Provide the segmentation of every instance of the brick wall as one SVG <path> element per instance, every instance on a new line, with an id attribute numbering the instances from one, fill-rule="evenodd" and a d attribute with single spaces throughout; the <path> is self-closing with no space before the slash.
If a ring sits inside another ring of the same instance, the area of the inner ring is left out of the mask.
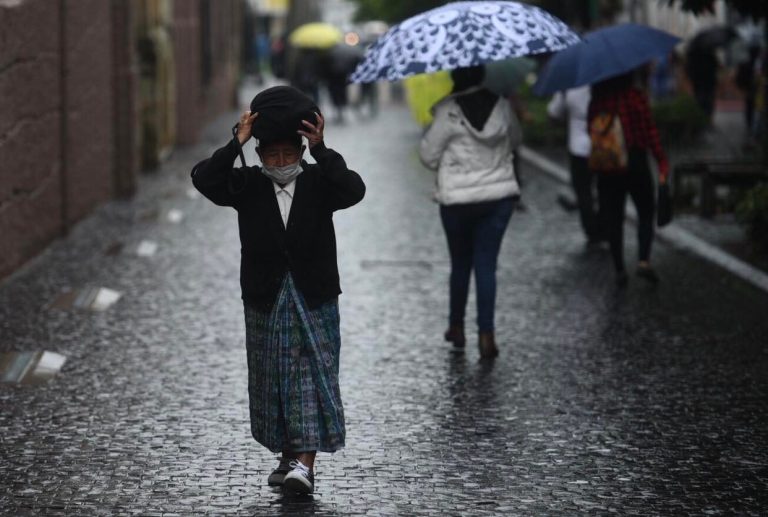
<path id="1" fill-rule="evenodd" d="M 135 187 L 139 156 L 139 115 L 140 97 L 137 44 L 131 20 L 140 5 L 132 0 L 0 0 L 0 279 L 13 271 L 100 204 L 117 195 L 130 195 Z M 239 73 L 242 0 L 210 0 L 209 41 L 213 55 L 210 79 L 204 83 L 201 78 L 201 0 L 173 0 L 172 40 L 175 80 L 172 92 L 177 127 L 176 144 L 193 144 L 207 121 L 233 107 Z"/>
<path id="2" fill-rule="evenodd" d="M 113 129 L 112 123 L 113 109 L 111 34 L 111 20 L 109 3 L 102 0 L 78 0 L 68 2 L 65 15 L 66 31 L 66 112 L 65 139 L 67 152 L 65 168 L 67 211 L 68 223 L 80 219 L 96 206 L 112 197 Z"/>
<path id="3" fill-rule="evenodd" d="M 29 0 L 14 6 L 0 7 L 0 276 L 7 274 L 16 266 L 39 251 L 61 231 L 62 206 L 60 158 L 61 154 L 60 110 L 61 98 L 59 38 L 60 27 L 57 9 L 51 7 L 52 2 L 44 0 Z"/>
<path id="4" fill-rule="evenodd" d="M 177 144 L 187 144 L 195 142 L 203 125 L 218 114 L 233 109 L 235 105 L 237 88 L 241 66 L 241 39 L 243 9 L 240 0 L 175 0 L 173 35 L 176 58 L 177 103 Z M 208 44 L 210 51 L 210 77 L 205 81 L 203 75 L 201 30 L 203 22 L 200 18 L 207 12 L 209 16 L 208 29 Z"/>

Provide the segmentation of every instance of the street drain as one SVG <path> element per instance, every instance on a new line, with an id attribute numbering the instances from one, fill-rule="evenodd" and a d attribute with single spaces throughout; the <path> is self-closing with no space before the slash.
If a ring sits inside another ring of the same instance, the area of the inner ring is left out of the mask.
<path id="1" fill-rule="evenodd" d="M 66 361 L 66 357 L 57 353 L 46 351 L 38 351 L 34 352 L 16 352 L 0 353 L 0 383 L 10 383 L 32 385 L 45 383 L 54 377 L 60 370 Z"/>
<path id="2" fill-rule="evenodd" d="M 123 296 L 120 292 L 107 288 L 100 287 L 98 288 L 91 287 L 76 291 L 66 291 L 60 294 L 49 306 L 49 308 L 60 309 L 65 309 L 74 308 L 90 310 L 98 312 L 106 311 Z"/>

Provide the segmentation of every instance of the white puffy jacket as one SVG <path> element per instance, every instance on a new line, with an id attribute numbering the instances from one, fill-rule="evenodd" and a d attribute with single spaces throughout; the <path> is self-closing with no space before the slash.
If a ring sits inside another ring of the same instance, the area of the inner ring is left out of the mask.
<path id="1" fill-rule="evenodd" d="M 437 201 L 444 205 L 471 203 L 496 200 L 519 194 L 519 187 L 515 178 L 512 161 L 512 139 L 519 130 L 507 99 L 499 98 L 481 132 L 474 128 L 464 115 L 454 96 L 448 96 L 433 107 L 434 121 L 422 138 L 420 146 L 420 158 L 429 169 L 437 169 Z"/>

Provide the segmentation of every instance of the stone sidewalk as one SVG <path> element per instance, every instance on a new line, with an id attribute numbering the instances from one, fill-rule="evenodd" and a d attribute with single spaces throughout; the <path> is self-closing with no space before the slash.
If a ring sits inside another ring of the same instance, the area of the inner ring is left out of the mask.
<path id="1" fill-rule="evenodd" d="M 327 130 L 327 139 L 365 179 L 369 190 L 363 203 L 336 216 L 342 284 L 342 391 L 347 418 L 348 448 L 317 460 L 317 494 L 311 499 L 287 498 L 264 483 L 275 459 L 249 438 L 243 320 L 238 283 L 239 250 L 235 213 L 188 194 L 190 166 L 227 140 L 233 115 L 210 128 L 204 145 L 176 152 L 158 175 L 146 177 L 136 200 L 108 204 L 0 287 L 0 351 L 53 349 L 69 358 L 57 378 L 41 386 L 0 385 L 0 512 L 9 515 L 221 515 L 358 515 L 727 514 L 758 515 L 765 512 L 768 489 L 768 321 L 765 317 L 768 296 L 696 258 L 658 244 L 653 257 L 664 282 L 654 290 L 633 278 L 627 291 L 615 291 L 607 252 L 586 252 L 576 219 L 553 204 L 557 184 L 533 170 L 526 171 L 525 211 L 513 215 L 500 258 L 497 327 L 502 356 L 492 365 L 480 363 L 471 333 L 466 356 L 453 356 L 441 338 L 447 315 L 448 257 L 436 206 L 430 201 L 432 174 L 420 166 L 414 149 L 420 134 L 403 107 L 390 106 L 375 121 L 361 120 Z M 46 308 L 63 290 L 100 285 L 122 292 L 122 298 L 104 313 Z M 135 246 L 146 238 L 159 244 L 154 257 L 136 257 Z M 166 217 L 173 208 L 185 216 L 174 225 Z M 468 328 L 473 329 L 474 301 L 470 300 Z M 628 236 L 628 259 L 636 250 Z"/>

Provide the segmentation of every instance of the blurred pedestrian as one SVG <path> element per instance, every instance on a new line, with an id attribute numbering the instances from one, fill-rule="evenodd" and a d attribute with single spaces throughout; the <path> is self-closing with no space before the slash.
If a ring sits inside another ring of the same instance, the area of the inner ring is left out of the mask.
<path id="1" fill-rule="evenodd" d="M 757 95 L 758 83 L 757 77 L 759 74 L 758 66 L 760 53 L 760 46 L 754 45 L 748 49 L 747 59 L 737 65 L 735 80 L 736 86 L 743 92 L 744 98 L 744 117 L 748 139 L 754 135 L 755 127 L 755 104 Z"/>
<path id="2" fill-rule="evenodd" d="M 289 68 L 288 77 L 291 85 L 312 99 L 315 103 L 319 103 L 320 88 L 320 84 L 323 77 L 323 57 L 320 51 L 313 49 L 297 49 L 292 49 L 292 54 Z"/>
<path id="3" fill-rule="evenodd" d="M 666 183 L 669 169 L 668 160 L 662 148 L 656 126 L 652 118 L 647 94 L 634 86 L 632 72 L 593 84 L 588 114 L 588 124 L 591 140 L 589 165 L 598 175 L 598 190 L 600 211 L 602 215 L 602 227 L 609 242 L 615 268 L 617 285 L 624 287 L 628 282 L 623 253 L 623 231 L 627 193 L 632 198 L 638 217 L 639 262 L 636 271 L 637 276 L 652 283 L 657 283 L 660 279 L 650 263 L 651 249 L 654 235 L 656 203 L 654 182 L 648 160 L 648 151 L 652 153 L 658 164 L 660 185 Z"/>
<path id="4" fill-rule="evenodd" d="M 426 166 L 437 171 L 437 198 L 451 258 L 449 326 L 444 338 L 460 350 L 465 346 L 464 320 L 471 271 L 475 273 L 477 304 L 478 347 L 482 358 L 492 358 L 498 355 L 494 325 L 497 261 L 502 239 L 513 211 L 514 199 L 520 194 L 512 163 L 512 148 L 510 136 L 512 111 L 508 101 L 482 87 L 484 72 L 482 66 L 453 70 L 451 74 L 454 84 L 453 92 L 433 107 L 434 119 L 421 140 L 420 157 Z"/>
<path id="5" fill-rule="evenodd" d="M 547 111 L 549 116 L 556 120 L 567 119 L 568 127 L 568 144 L 571 180 L 576 197 L 582 227 L 587 239 L 588 245 L 593 246 L 603 240 L 600 229 L 600 223 L 598 211 L 595 207 L 593 192 L 595 185 L 595 177 L 588 165 L 591 143 L 587 125 L 588 110 L 591 98 L 590 86 L 584 86 L 556 93 L 548 104 Z"/>
<path id="6" fill-rule="evenodd" d="M 234 207 L 238 213 L 242 260 L 240 277 L 245 317 L 251 428 L 254 439 L 274 453 L 282 453 L 278 466 L 268 478 L 269 485 L 283 485 L 286 490 L 312 494 L 314 487 L 314 462 L 317 451 L 335 452 L 345 445 L 345 423 L 338 382 L 340 343 L 338 296 L 340 292 L 332 212 L 355 205 L 364 197 L 365 185 L 358 174 L 348 169 L 341 155 L 324 144 L 324 122 L 314 102 L 293 88 L 281 86 L 265 90 L 254 98 L 250 110 L 242 114 L 233 140 L 194 167 L 191 178 L 196 188 L 217 205 Z M 250 136 L 256 137 L 261 166 L 234 168 L 233 163 Z M 306 138 L 315 165 L 303 160 L 302 136 Z"/>
<path id="7" fill-rule="evenodd" d="M 378 97 L 377 86 L 375 82 L 360 83 L 360 97 L 357 106 L 358 110 L 362 112 L 362 105 L 368 105 L 368 116 L 371 118 L 375 118 L 378 113 Z"/>
<path id="8" fill-rule="evenodd" d="M 712 122 L 715 106 L 715 101 L 718 83 L 718 78 L 719 62 L 714 49 L 694 47 L 687 52 L 686 61 L 686 72 L 691 82 L 695 98 L 699 106 L 706 115 L 709 122 Z"/>

